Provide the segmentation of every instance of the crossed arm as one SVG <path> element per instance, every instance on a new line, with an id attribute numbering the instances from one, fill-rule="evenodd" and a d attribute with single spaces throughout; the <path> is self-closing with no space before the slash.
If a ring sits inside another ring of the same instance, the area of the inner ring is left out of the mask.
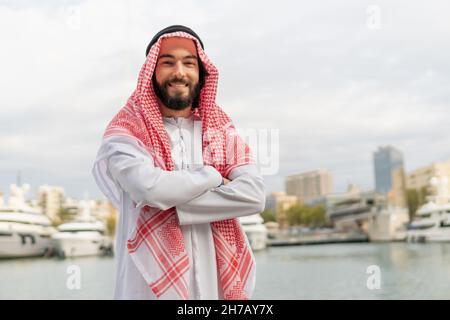
<path id="1" fill-rule="evenodd" d="M 243 165 L 232 170 L 229 175 L 231 181 L 225 185 L 221 185 L 223 176 L 213 167 L 207 165 L 197 169 L 166 171 L 155 166 L 152 158 L 143 147 L 139 145 L 133 139 L 121 137 L 111 137 L 105 141 L 101 148 L 107 148 L 108 158 L 108 169 L 111 176 L 121 189 L 128 193 L 131 199 L 141 207 L 147 205 L 164 210 L 172 207 L 176 207 L 179 220 L 181 225 L 207 223 L 259 213 L 264 210 L 265 198 L 265 192 L 263 180 L 255 165 Z"/>

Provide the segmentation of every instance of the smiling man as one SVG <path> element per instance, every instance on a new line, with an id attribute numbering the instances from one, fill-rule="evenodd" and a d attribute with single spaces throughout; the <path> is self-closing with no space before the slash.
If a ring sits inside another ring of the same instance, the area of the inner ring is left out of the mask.
<path id="1" fill-rule="evenodd" d="M 125 105 L 110 122 L 105 132 L 92 172 L 100 189 L 120 210 L 115 249 L 117 258 L 115 298 L 120 299 L 250 299 L 255 285 L 255 262 L 250 246 L 237 218 L 261 212 L 264 208 L 265 198 L 264 184 L 247 145 L 238 135 L 230 119 L 215 101 L 219 73 L 203 51 L 203 44 L 197 34 L 187 27 L 176 25 L 163 29 L 151 40 L 146 52 L 147 58 L 140 72 L 137 87 Z"/>
<path id="2" fill-rule="evenodd" d="M 199 64 L 195 44 L 191 39 L 177 37 L 162 39 L 160 53 L 155 72 L 152 78 L 152 81 L 155 92 L 161 103 L 160 109 L 163 116 L 186 117 L 190 115 L 192 105 L 196 97 L 198 97 L 200 90 L 200 85 L 199 81 L 200 75 Z"/>

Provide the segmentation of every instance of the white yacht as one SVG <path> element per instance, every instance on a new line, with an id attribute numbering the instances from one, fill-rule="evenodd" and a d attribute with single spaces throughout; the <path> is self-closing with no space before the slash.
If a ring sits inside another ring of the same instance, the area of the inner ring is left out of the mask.
<path id="1" fill-rule="evenodd" d="M 250 244 L 251 248 L 255 251 L 265 249 L 267 245 L 267 240 L 268 232 L 266 227 L 263 223 L 263 219 L 260 214 L 254 214 L 256 215 L 246 216 L 240 217 L 239 220 Z"/>
<path id="2" fill-rule="evenodd" d="M 2 206 L 0 209 L 0 258 L 14 258 L 21 257 L 42 256 L 51 251 L 51 242 L 50 235 L 56 231 L 52 226 L 49 218 L 38 210 L 27 205 L 24 199 L 24 195 L 29 189 L 28 185 L 21 186 L 11 185 L 10 187 L 11 193 L 8 206 Z"/>
<path id="3" fill-rule="evenodd" d="M 52 226 L 48 217 L 38 212 L 28 211 L 25 209 L 1 208 L 0 211 L 0 258 L 28 257 L 29 256 L 42 256 L 50 250 L 51 245 L 50 236 L 55 230 Z"/>
<path id="4" fill-rule="evenodd" d="M 429 201 L 416 212 L 415 218 L 408 228 L 407 235 L 407 242 L 450 242 L 450 204 L 439 205 L 432 201 Z"/>
<path id="5" fill-rule="evenodd" d="M 112 249 L 112 242 L 110 238 L 104 235 L 106 230 L 104 223 L 96 219 L 90 215 L 89 205 L 87 201 L 82 201 L 81 214 L 73 221 L 59 225 L 58 228 L 58 232 L 52 235 L 52 241 L 55 254 L 62 258 L 69 257 L 100 255 Z"/>
<path id="6" fill-rule="evenodd" d="M 428 202 L 419 208 L 416 213 L 415 217 L 408 227 L 406 240 L 409 242 L 450 242 L 450 198 L 446 187 L 448 180 L 444 178 L 440 181 L 435 178 L 431 178 L 431 184 L 438 187 L 438 192 L 437 196 L 428 197 Z"/>

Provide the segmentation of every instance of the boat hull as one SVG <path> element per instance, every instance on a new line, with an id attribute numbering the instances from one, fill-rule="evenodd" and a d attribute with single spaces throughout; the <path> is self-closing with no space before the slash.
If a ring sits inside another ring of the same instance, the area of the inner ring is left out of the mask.
<path id="1" fill-rule="evenodd" d="M 407 232 L 406 240 L 409 242 L 450 242 L 450 228 L 434 228 L 427 230 L 413 230 Z"/>
<path id="2" fill-rule="evenodd" d="M 264 250 L 267 246 L 267 229 L 262 225 L 258 226 L 245 227 L 243 228 L 248 240 L 251 247 L 253 251 Z"/>
<path id="3" fill-rule="evenodd" d="M 52 238 L 53 247 L 56 255 L 63 258 L 69 257 L 90 256 L 94 256 L 103 254 L 105 247 L 106 240 L 104 236 L 98 233 L 92 232 L 78 232 L 70 233 L 64 232 L 60 232 L 53 235 Z"/>
<path id="4" fill-rule="evenodd" d="M 42 256 L 46 254 L 51 248 L 51 242 L 50 237 L 42 237 L 41 235 L 34 233 L 13 233 L 10 235 L 4 235 L 0 236 L 0 258 L 10 258 L 31 257 Z"/>

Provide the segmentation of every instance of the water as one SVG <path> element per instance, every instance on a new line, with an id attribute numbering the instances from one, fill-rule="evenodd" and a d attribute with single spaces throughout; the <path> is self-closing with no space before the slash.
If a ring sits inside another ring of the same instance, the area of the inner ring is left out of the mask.
<path id="1" fill-rule="evenodd" d="M 340 244 L 286 247 L 274 247 L 255 254 L 257 265 L 257 282 L 253 299 L 450 299 L 450 243 L 428 244 L 386 243 L 382 244 L 368 243 Z M 111 299 L 113 292 L 114 266 L 113 258 L 99 257 L 82 258 L 62 260 L 52 259 L 21 259 L 0 261 L 0 299 Z M 371 275 L 366 272 L 369 265 L 376 265 L 380 267 L 381 281 L 380 289 L 368 290 L 367 281 Z M 80 289 L 68 290 L 67 283 L 70 276 L 67 272 L 71 265 L 79 266 L 81 273 Z"/>

